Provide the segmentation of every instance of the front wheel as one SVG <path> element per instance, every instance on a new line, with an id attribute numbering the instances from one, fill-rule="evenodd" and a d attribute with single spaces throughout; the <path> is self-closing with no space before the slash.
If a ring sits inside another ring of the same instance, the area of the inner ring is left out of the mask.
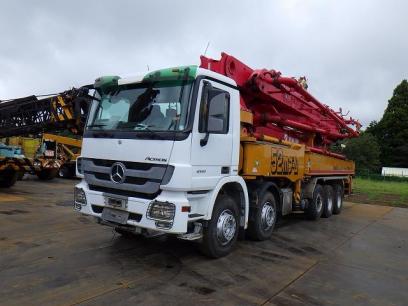
<path id="1" fill-rule="evenodd" d="M 265 192 L 260 198 L 259 202 L 250 212 L 250 220 L 248 226 L 248 235 L 251 239 L 260 241 L 268 239 L 271 237 L 276 222 L 277 216 L 276 201 L 273 194 L 269 192 Z"/>
<path id="2" fill-rule="evenodd" d="M 214 258 L 222 257 L 228 255 L 231 251 L 237 240 L 239 225 L 239 211 L 236 203 L 229 195 L 218 195 L 213 211 L 211 220 L 208 222 L 207 227 L 204 228 L 203 239 L 200 248 L 203 253 L 208 256 Z"/>
<path id="3" fill-rule="evenodd" d="M 8 188 L 13 186 L 16 182 L 18 178 L 18 172 L 14 171 L 15 170 L 11 170 L 9 171 L 5 171 L 5 172 L 0 174 L 0 187 L 4 188 Z"/>

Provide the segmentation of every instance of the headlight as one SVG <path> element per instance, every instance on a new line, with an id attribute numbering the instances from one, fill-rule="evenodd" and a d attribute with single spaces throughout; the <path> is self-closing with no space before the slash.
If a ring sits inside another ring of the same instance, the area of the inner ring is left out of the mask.
<path id="1" fill-rule="evenodd" d="M 147 218 L 157 220 L 173 220 L 175 215 L 175 204 L 168 202 L 164 202 L 154 201 L 150 203 L 147 214 Z"/>
<path id="2" fill-rule="evenodd" d="M 78 173 L 82 175 L 83 174 L 82 165 L 82 158 L 77 158 L 76 163 Z"/>
<path id="3" fill-rule="evenodd" d="M 38 168 L 42 166 L 41 162 L 39 161 L 34 161 L 33 164 L 34 167 Z"/>
<path id="4" fill-rule="evenodd" d="M 74 198 L 75 204 L 85 205 L 87 204 L 86 197 L 84 190 L 81 188 L 77 188 L 77 186 L 74 190 Z"/>

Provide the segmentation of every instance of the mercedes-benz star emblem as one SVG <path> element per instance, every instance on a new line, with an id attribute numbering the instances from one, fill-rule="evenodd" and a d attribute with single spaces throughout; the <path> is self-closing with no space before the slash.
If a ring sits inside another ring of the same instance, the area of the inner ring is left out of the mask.
<path id="1" fill-rule="evenodd" d="M 112 182 L 117 183 L 122 183 L 124 182 L 126 177 L 125 174 L 125 167 L 122 163 L 118 162 L 117 162 L 113 164 L 111 168 L 111 173 L 110 177 Z"/>

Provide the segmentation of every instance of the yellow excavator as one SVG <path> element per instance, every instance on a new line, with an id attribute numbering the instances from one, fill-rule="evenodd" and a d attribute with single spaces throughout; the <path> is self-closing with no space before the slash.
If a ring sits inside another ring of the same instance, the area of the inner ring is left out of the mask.
<path id="1" fill-rule="evenodd" d="M 48 143 L 48 145 L 54 144 L 55 150 L 56 159 L 60 162 L 60 166 L 58 170 L 58 176 L 65 178 L 70 178 L 75 177 L 75 165 L 77 157 L 80 156 L 82 142 L 82 138 L 77 138 L 58 135 L 54 134 L 44 133 L 42 138 L 44 143 Z"/>

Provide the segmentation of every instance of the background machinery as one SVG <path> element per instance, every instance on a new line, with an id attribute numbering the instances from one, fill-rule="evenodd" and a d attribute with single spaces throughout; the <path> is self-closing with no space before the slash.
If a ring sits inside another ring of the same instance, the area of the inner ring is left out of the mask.
<path id="1" fill-rule="evenodd" d="M 76 159 L 80 154 L 81 151 L 82 137 L 75 136 L 73 135 L 69 137 L 55 134 L 43 133 L 43 140 L 49 143 L 53 143 L 55 147 L 56 157 L 61 163 L 58 174 L 60 177 L 69 178 L 75 177 L 75 169 Z"/>
<path id="2" fill-rule="evenodd" d="M 49 132 L 68 131 L 75 135 L 82 135 L 84 123 L 88 112 L 88 107 L 90 99 L 88 95 L 89 88 L 85 86 L 78 89 L 73 88 L 62 93 L 39 99 L 35 96 L 33 96 L 0 102 L 0 138 L 4 138 L 8 142 L 9 137 L 18 136 L 29 136 L 32 138 L 39 138 L 45 132 Z M 64 161 L 59 159 L 58 145 L 56 144 L 55 139 L 43 139 L 41 145 L 35 156 L 24 156 L 17 154 L 2 154 L 0 150 L 0 186 L 9 187 L 13 185 L 17 177 L 23 173 L 28 172 L 35 174 L 41 179 L 52 179 L 59 171 L 62 164 L 66 161 L 72 160 L 74 155 L 68 157 L 70 153 L 75 154 L 66 147 L 64 155 Z M 77 146 L 77 141 L 73 140 L 74 146 Z"/>

